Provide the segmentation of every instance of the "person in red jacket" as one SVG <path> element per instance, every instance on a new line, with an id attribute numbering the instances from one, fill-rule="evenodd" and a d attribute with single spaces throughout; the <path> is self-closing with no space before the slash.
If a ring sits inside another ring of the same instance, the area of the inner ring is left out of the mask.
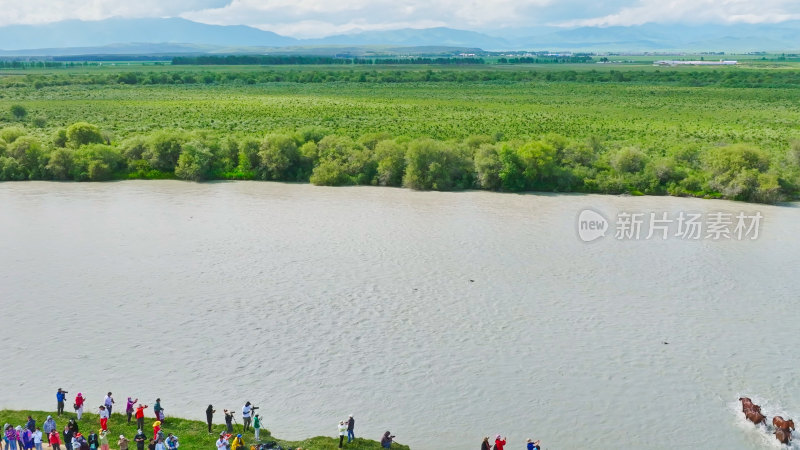
<path id="1" fill-rule="evenodd" d="M 501 441 L 501 435 L 498 434 L 496 437 L 495 444 L 495 448 L 498 450 L 503 450 L 505 445 L 506 445 L 506 440 L 505 436 Z"/>
<path id="2" fill-rule="evenodd" d="M 138 404 L 137 409 L 136 407 L 135 415 L 137 422 L 137 428 L 140 430 L 144 429 L 144 409 L 148 408 L 148 405 L 146 405 Z"/>
<path id="3" fill-rule="evenodd" d="M 61 442 L 60 440 L 60 436 L 57 430 L 53 430 L 49 435 L 49 442 L 52 450 L 60 450 L 60 446 Z"/>

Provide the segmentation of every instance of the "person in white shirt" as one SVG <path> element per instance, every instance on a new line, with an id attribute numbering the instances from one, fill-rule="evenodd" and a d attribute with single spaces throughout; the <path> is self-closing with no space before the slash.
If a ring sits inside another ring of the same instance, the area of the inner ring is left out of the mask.
<path id="1" fill-rule="evenodd" d="M 243 407 L 242 410 L 243 424 L 243 428 L 245 432 L 249 429 L 251 421 L 251 413 L 252 409 L 251 404 L 248 400 Z"/>
<path id="2" fill-rule="evenodd" d="M 33 432 L 33 437 L 34 443 L 36 450 L 42 450 L 42 432 L 39 427 L 36 427 L 34 434 Z"/>
<path id="3" fill-rule="evenodd" d="M 104 405 L 107 410 L 109 415 L 112 413 L 112 408 L 114 403 L 115 403 L 112 397 L 112 393 L 108 392 L 107 396 L 105 396 L 104 401 Z"/>
<path id="4" fill-rule="evenodd" d="M 222 433 L 221 433 L 219 438 L 216 443 L 217 449 L 220 450 L 226 450 L 228 446 L 228 442 L 225 438 L 225 436 L 224 432 Z"/>

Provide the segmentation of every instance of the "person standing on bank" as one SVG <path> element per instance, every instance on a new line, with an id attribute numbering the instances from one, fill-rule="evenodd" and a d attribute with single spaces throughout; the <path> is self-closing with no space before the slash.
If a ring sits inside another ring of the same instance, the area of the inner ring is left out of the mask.
<path id="1" fill-rule="evenodd" d="M 251 421 L 251 417 L 252 409 L 251 404 L 248 400 L 242 408 L 243 425 L 243 429 L 245 432 L 248 431 Z"/>
<path id="2" fill-rule="evenodd" d="M 212 429 L 213 415 L 215 412 L 214 408 L 213 410 L 213 405 L 209 404 L 207 409 L 206 410 L 206 414 L 208 429 L 208 433 L 210 434 L 212 433 Z"/>
<path id="3" fill-rule="evenodd" d="M 340 421 L 338 426 L 339 442 L 339 446 L 340 450 L 343 446 L 343 441 L 347 430 L 347 426 L 344 421 Z"/>
<path id="4" fill-rule="evenodd" d="M 68 391 L 64 391 L 62 388 L 58 388 L 57 395 L 56 393 L 57 401 L 57 415 L 60 416 L 63 414 L 64 406 L 64 404 Z"/>
<path id="5" fill-rule="evenodd" d="M 100 422 L 100 426 L 102 431 L 107 431 L 108 429 L 108 421 L 109 413 L 106 409 L 106 407 L 101 405 L 99 408 L 98 414 Z"/>
<path id="6" fill-rule="evenodd" d="M 135 441 L 137 446 L 137 450 L 144 450 L 146 439 L 147 439 L 142 429 L 140 428 L 134 438 L 134 442 Z"/>
<path id="7" fill-rule="evenodd" d="M 86 398 L 81 395 L 83 394 L 79 392 L 76 396 L 74 404 L 74 406 L 77 416 L 77 420 L 81 420 L 83 412 L 83 406 L 85 402 Z"/>
<path id="8" fill-rule="evenodd" d="M 350 414 L 347 423 L 347 435 L 348 439 L 347 442 L 350 443 L 354 440 L 354 419 L 352 414 Z"/>
<path id="9" fill-rule="evenodd" d="M 484 438 L 481 444 L 481 450 L 491 450 L 491 447 L 489 443 L 489 437 L 484 437 Z"/>
<path id="10" fill-rule="evenodd" d="M 256 441 L 260 441 L 261 416 L 257 414 L 256 414 L 253 419 L 254 421 L 253 426 L 255 434 L 255 437 Z"/>
<path id="11" fill-rule="evenodd" d="M 226 409 L 224 409 L 225 420 L 227 432 L 232 434 L 233 432 L 232 419 L 233 421 L 233 412 Z"/>
<path id="12" fill-rule="evenodd" d="M 130 425 L 131 420 L 134 410 L 134 406 L 138 401 L 138 397 L 137 399 L 133 399 L 130 397 L 127 398 L 126 409 L 127 421 Z"/>
<path id="13" fill-rule="evenodd" d="M 160 403 L 160 398 L 157 398 L 155 403 L 154 406 L 154 412 L 157 420 L 159 421 L 163 421 L 163 418 L 161 413 L 163 410 Z"/>
<path id="14" fill-rule="evenodd" d="M 137 429 L 141 430 L 144 429 L 144 410 L 149 406 L 147 405 L 143 405 L 139 404 L 136 410 L 135 415 L 137 422 Z"/>
<path id="15" fill-rule="evenodd" d="M 108 413 L 109 417 L 111 416 L 112 412 L 113 404 L 115 403 L 111 392 L 108 392 L 107 396 L 104 399 L 104 405 Z"/>
<path id="16" fill-rule="evenodd" d="M 49 435 L 52 431 L 57 430 L 57 426 L 55 420 L 51 417 L 53 416 L 48 415 L 46 420 L 43 425 L 43 430 L 46 435 Z"/>

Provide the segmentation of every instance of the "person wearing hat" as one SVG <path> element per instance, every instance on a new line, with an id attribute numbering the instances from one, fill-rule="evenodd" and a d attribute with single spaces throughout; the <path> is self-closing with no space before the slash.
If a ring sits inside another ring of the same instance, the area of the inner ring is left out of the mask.
<path id="1" fill-rule="evenodd" d="M 260 441 L 261 416 L 259 414 L 255 414 L 253 420 L 253 425 L 255 437 L 256 441 Z"/>
<path id="2" fill-rule="evenodd" d="M 342 448 L 343 444 L 343 441 L 346 433 L 347 427 L 344 421 L 340 421 L 338 426 L 339 442 L 339 447 L 337 448 Z"/>
<path id="3" fill-rule="evenodd" d="M 63 390 L 62 388 L 58 388 L 57 395 L 56 393 L 57 401 L 57 415 L 60 416 L 63 414 L 64 406 L 64 404 L 68 391 Z"/>
<path id="4" fill-rule="evenodd" d="M 83 394 L 79 392 L 76 396 L 74 403 L 74 408 L 76 412 L 78 421 L 79 420 L 81 420 L 84 409 L 83 408 L 86 399 L 81 395 Z"/>
<path id="5" fill-rule="evenodd" d="M 226 450 L 228 447 L 228 442 L 226 438 L 225 440 L 225 433 L 224 431 L 220 433 L 219 438 L 216 442 L 217 449 L 220 450 Z"/>
<path id="6" fill-rule="evenodd" d="M 347 423 L 347 436 L 348 438 L 347 442 L 350 443 L 354 440 L 354 421 L 353 414 L 350 414 Z"/>
<path id="7" fill-rule="evenodd" d="M 99 441 L 100 447 L 101 450 L 109 450 L 109 446 L 108 431 L 106 430 L 101 430 L 99 437 Z"/>
<path id="8" fill-rule="evenodd" d="M 528 438 L 527 441 L 527 450 L 540 450 L 540 441 L 538 440 L 534 441 L 530 438 Z"/>
<path id="9" fill-rule="evenodd" d="M 127 422 L 130 424 L 134 410 L 134 405 L 138 402 L 138 398 L 134 399 L 130 397 L 127 398 L 126 408 Z"/>
<path id="10" fill-rule="evenodd" d="M 491 447 L 489 443 L 489 437 L 487 436 L 488 437 L 484 437 L 482 442 L 481 445 L 481 450 L 491 450 Z"/>
<path id="11" fill-rule="evenodd" d="M 138 429 L 138 431 L 134 438 L 134 442 L 136 442 L 137 448 L 137 450 L 144 450 L 145 444 L 145 443 L 147 439 L 142 429 Z"/>
<path id="12" fill-rule="evenodd" d="M 128 450 L 129 441 L 128 440 L 124 435 L 120 435 L 119 438 L 117 445 L 118 443 L 119 450 Z"/>
<path id="13" fill-rule="evenodd" d="M 503 450 L 507 442 L 505 437 L 504 436 L 502 440 L 500 434 L 496 435 L 495 444 L 497 450 Z"/>
<path id="14" fill-rule="evenodd" d="M 55 420 L 51 417 L 53 416 L 48 415 L 46 420 L 43 425 L 43 430 L 46 435 L 50 435 L 49 434 L 57 429 L 57 426 Z"/>
<path id="15" fill-rule="evenodd" d="M 237 435 L 233 440 L 231 443 L 231 450 L 241 450 L 245 448 L 245 446 L 241 434 L 237 434 Z"/>
<path id="16" fill-rule="evenodd" d="M 179 441 L 177 437 L 173 433 L 169 433 L 165 441 L 165 444 L 167 448 L 167 450 L 177 450 L 179 446 Z"/>
<path id="17" fill-rule="evenodd" d="M 153 424 L 153 439 L 157 439 L 159 431 L 161 430 L 161 422 L 159 421 L 155 421 Z"/>

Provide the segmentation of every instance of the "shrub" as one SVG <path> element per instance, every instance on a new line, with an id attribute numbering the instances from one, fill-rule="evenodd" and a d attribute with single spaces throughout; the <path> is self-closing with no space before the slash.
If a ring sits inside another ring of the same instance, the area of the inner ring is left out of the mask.
<path id="1" fill-rule="evenodd" d="M 626 147 L 617 151 L 615 154 L 611 155 L 610 163 L 614 170 L 620 173 L 633 173 L 642 171 L 646 165 L 647 159 L 646 155 L 639 149 L 634 147 Z"/>
<path id="2" fill-rule="evenodd" d="M 74 169 L 74 150 L 63 148 L 58 148 L 51 152 L 46 168 L 53 179 L 60 180 L 67 180 L 73 175 Z"/>
<path id="3" fill-rule="evenodd" d="M 429 189 L 444 190 L 469 188 L 472 184 L 473 164 L 466 146 L 462 146 L 452 143 L 445 143 L 425 138 L 412 141 L 409 145 L 406 154 L 406 169 L 403 180 L 403 185 L 413 189 Z"/>
<path id="4" fill-rule="evenodd" d="M 198 141 L 193 141 L 183 145 L 175 170 L 175 175 L 183 179 L 195 181 L 200 181 L 210 178 L 213 159 L 213 153 L 207 146 Z"/>
<path id="5" fill-rule="evenodd" d="M 375 145 L 374 159 L 377 163 L 375 184 L 383 186 L 393 186 L 398 187 L 402 185 L 402 181 L 405 168 L 405 157 L 406 147 L 395 141 L 383 140 Z"/>
<path id="6" fill-rule="evenodd" d="M 477 180 L 479 185 L 482 189 L 488 189 L 495 190 L 501 188 L 501 181 L 500 174 L 503 167 L 496 146 L 488 143 L 483 143 L 477 150 L 474 157 L 474 162 Z"/>
<path id="7" fill-rule="evenodd" d="M 74 151 L 73 168 L 72 172 L 73 178 L 77 181 L 100 181 L 112 179 L 115 173 L 125 167 L 125 160 L 118 150 L 108 145 L 100 144 L 88 144 L 81 147 Z"/>
<path id="8" fill-rule="evenodd" d="M 48 156 L 41 144 L 36 138 L 29 136 L 22 136 L 7 146 L 7 154 L 17 160 L 26 172 L 29 179 L 41 179 L 46 178 L 46 167 Z"/>
<path id="9" fill-rule="evenodd" d="M 84 145 L 104 143 L 104 140 L 101 131 L 97 126 L 84 122 L 78 122 L 69 126 L 66 131 L 66 144 L 73 148 L 78 148 Z"/>
<path id="10" fill-rule="evenodd" d="M 7 127 L 0 130 L 0 139 L 3 139 L 6 143 L 10 144 L 14 142 L 18 138 L 25 135 L 26 133 L 24 129 L 20 127 Z"/>
<path id="11" fill-rule="evenodd" d="M 10 157 L 0 156 L 0 181 L 18 181 L 25 180 L 27 176 L 26 172 L 20 163 L 15 159 Z"/>
<path id="12" fill-rule="evenodd" d="M 14 118 L 18 120 L 21 120 L 25 118 L 27 114 L 27 112 L 26 108 L 21 105 L 17 104 L 15 104 L 10 107 L 10 111 Z"/>
<path id="13" fill-rule="evenodd" d="M 147 149 L 143 154 L 143 158 L 148 160 L 152 168 L 161 171 L 173 171 L 178 163 L 178 159 L 182 150 L 182 146 L 187 140 L 185 133 L 176 131 L 163 130 L 165 131 L 159 131 L 150 136 Z"/>
<path id="14" fill-rule="evenodd" d="M 260 163 L 258 167 L 258 171 L 261 178 L 267 180 L 286 180 L 290 179 L 290 172 L 294 169 L 299 157 L 299 152 L 296 143 L 291 137 L 284 135 L 270 135 L 265 138 L 261 145 L 259 153 Z"/>

